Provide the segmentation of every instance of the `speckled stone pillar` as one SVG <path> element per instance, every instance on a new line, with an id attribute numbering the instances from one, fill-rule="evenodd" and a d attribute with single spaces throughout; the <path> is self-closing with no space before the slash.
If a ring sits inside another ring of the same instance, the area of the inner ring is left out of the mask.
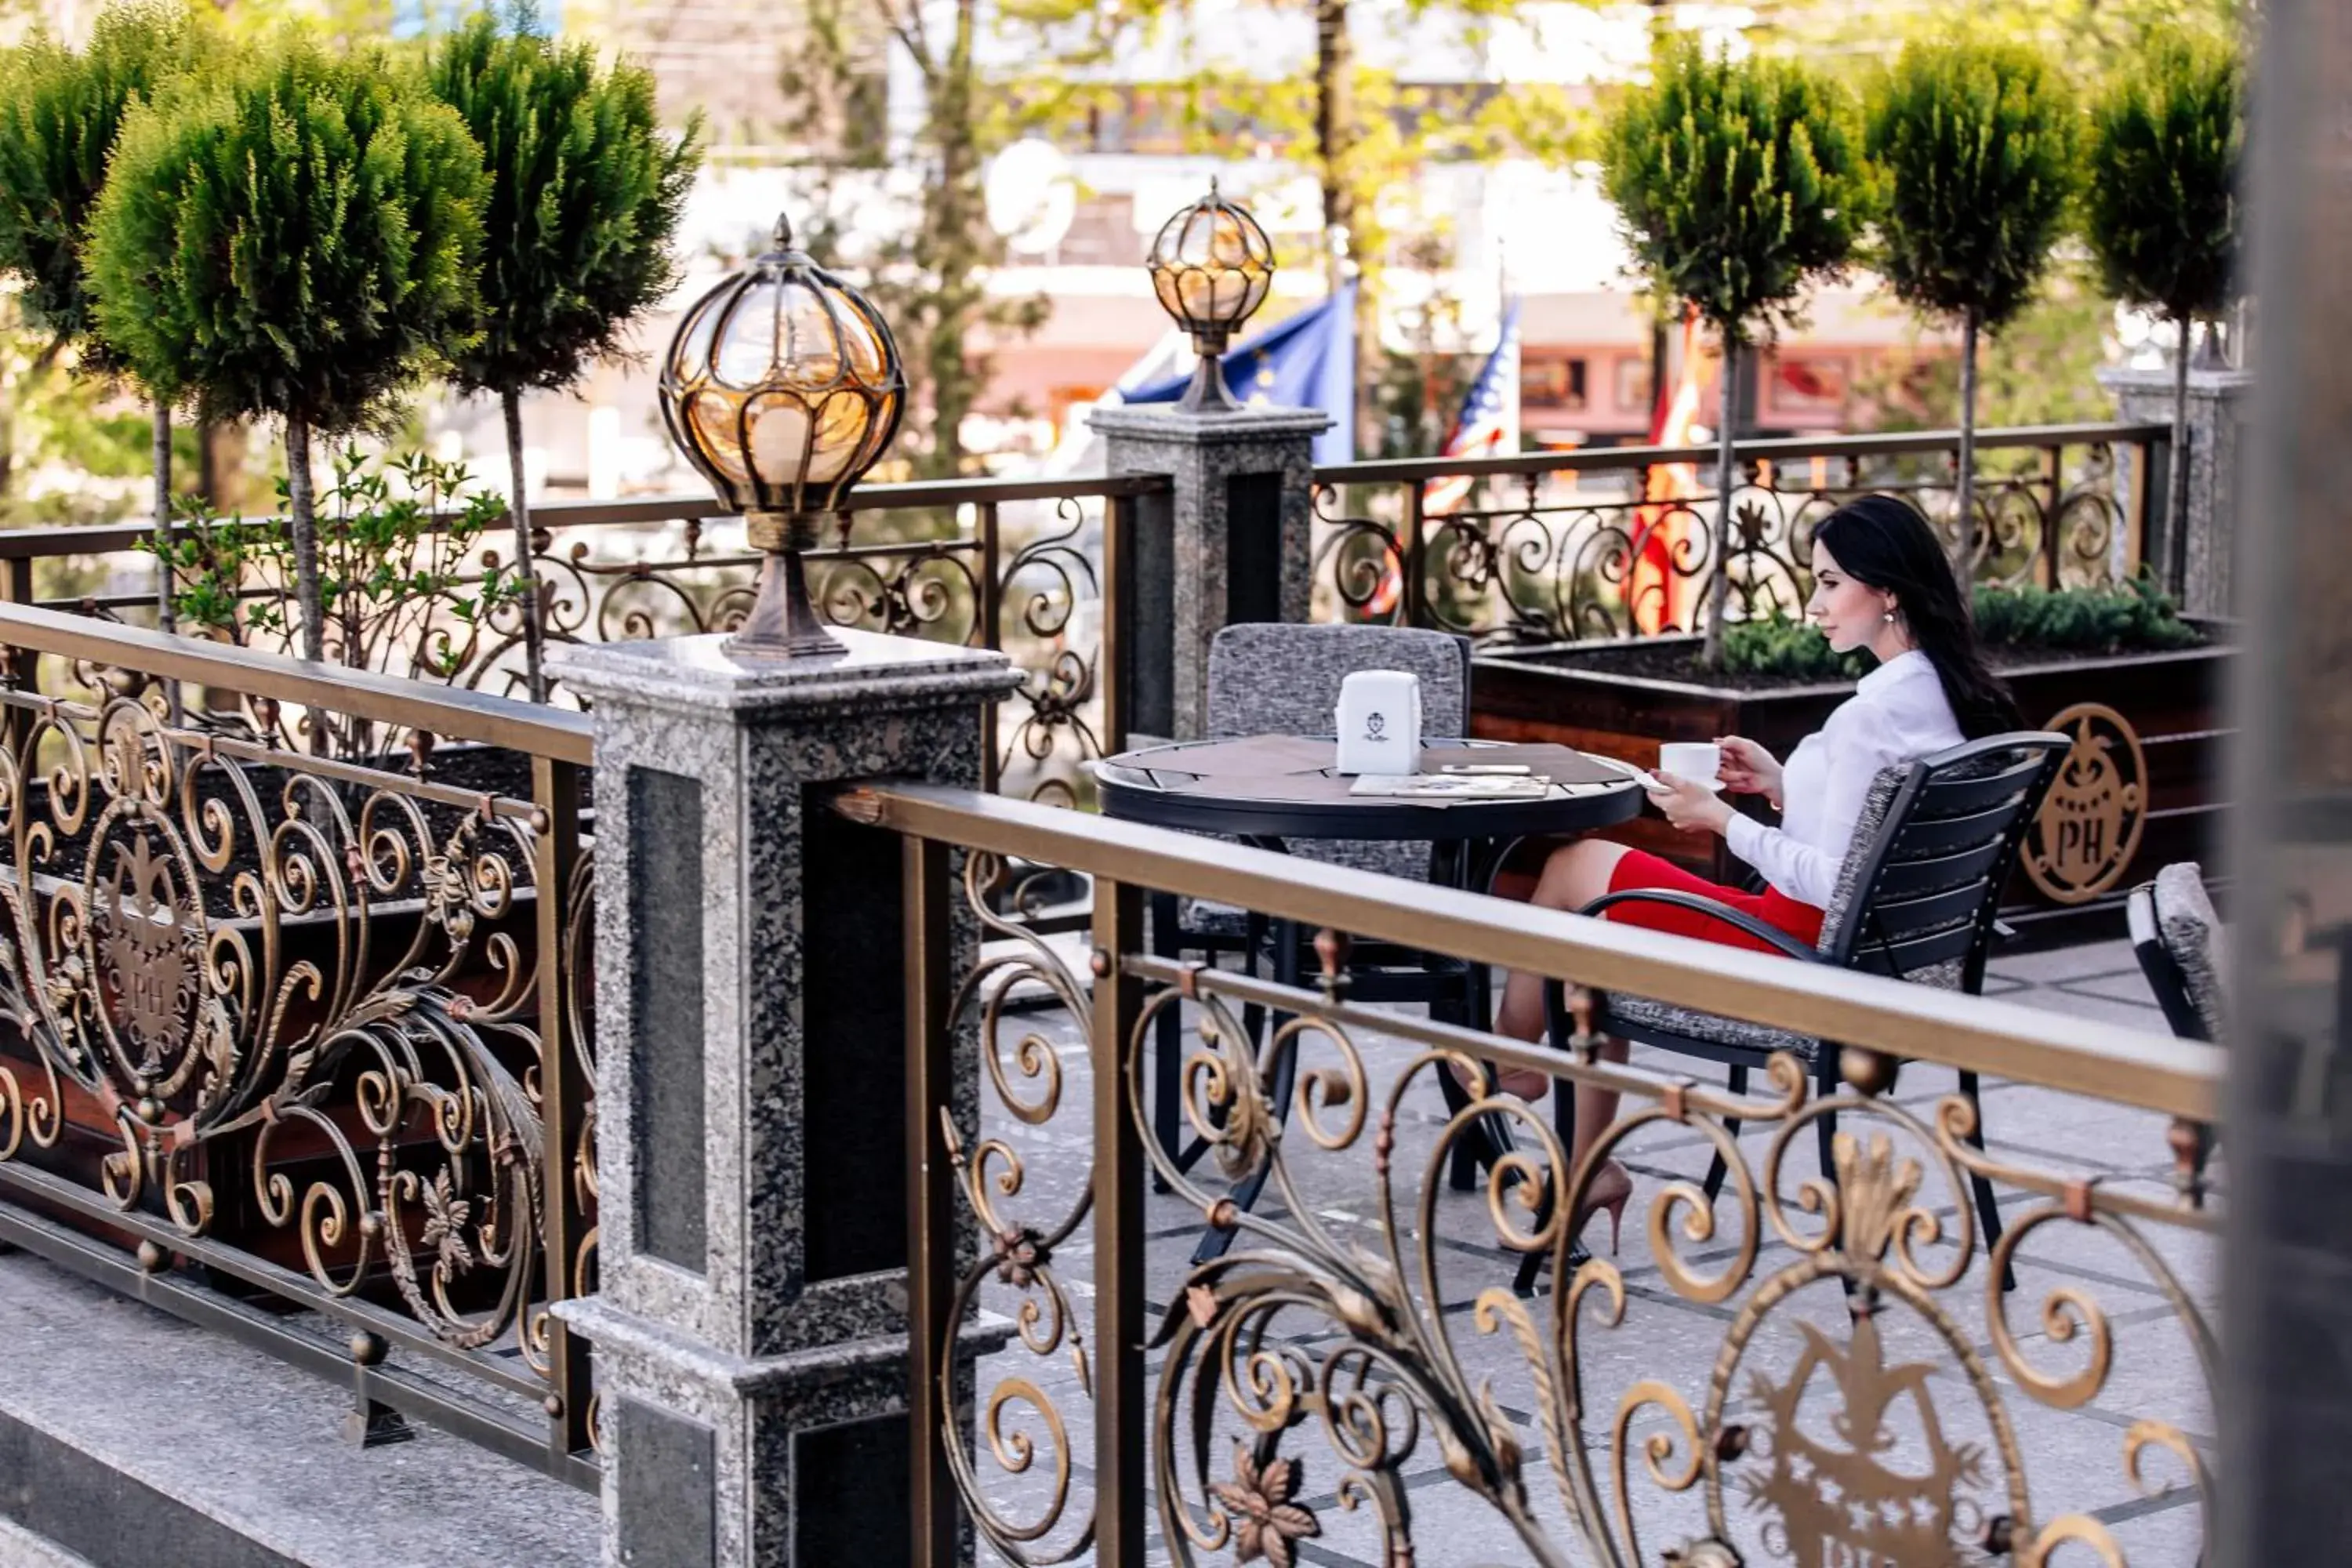
<path id="1" fill-rule="evenodd" d="M 2189 456 L 2186 571 L 2180 607 L 2190 615 L 2227 617 L 2236 614 L 2232 584 L 2241 479 L 2239 453 L 2252 409 L 2252 375 L 2241 370 L 2200 368 L 2191 364 L 2188 386 Z M 2169 423 L 2173 416 L 2173 374 L 2169 368 L 2102 370 L 2097 378 L 2116 398 L 2118 420 L 2131 423 Z M 2145 555 L 2162 577 L 2168 573 L 2170 510 L 2163 496 L 2169 468 L 2160 460 L 2151 479 L 2159 505 L 2153 509 Z"/>
<path id="2" fill-rule="evenodd" d="M 560 659 L 562 680 L 593 703 L 601 1294 L 556 1310 L 593 1341 L 605 1444 L 605 1563 L 643 1568 L 742 1568 L 908 1561 L 906 1017 L 899 839 L 827 810 L 822 797 L 840 781 L 887 774 L 977 787 L 982 708 L 1019 681 L 1002 654 L 847 632 L 844 657 L 827 661 L 736 662 L 719 636 L 578 647 Z M 968 1029 L 954 1039 L 955 1113 L 969 1131 L 976 1119 L 976 1046 Z M 950 933 L 955 973 L 977 957 L 976 931 L 967 921 Z"/>
<path id="3" fill-rule="evenodd" d="M 1312 591 L 1312 442 L 1332 421 L 1316 409 L 1255 407 L 1234 413 L 1187 414 L 1160 405 L 1097 409 L 1088 423 L 1106 438 L 1108 474 L 1171 474 L 1174 489 L 1163 520 L 1147 508 L 1138 519 L 1131 603 L 1136 619 L 1124 640 L 1135 663 L 1129 731 L 1177 739 L 1200 739 L 1205 729 L 1207 655 L 1214 633 L 1230 623 L 1307 620 Z"/>

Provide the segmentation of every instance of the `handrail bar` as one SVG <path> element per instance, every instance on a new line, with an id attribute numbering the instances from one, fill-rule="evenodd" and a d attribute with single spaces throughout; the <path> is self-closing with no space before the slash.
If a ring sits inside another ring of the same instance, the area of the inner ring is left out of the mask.
<path id="1" fill-rule="evenodd" d="M 1421 458 L 1378 459 L 1316 468 L 1313 478 L 1319 485 L 1404 482 L 1444 477 L 1523 475 L 1562 471 L 1612 470 L 1676 463 L 1711 468 L 1719 453 L 1711 446 L 1587 447 L 1492 457 Z M 1959 441 L 1957 429 L 1826 437 L 1787 437 L 1735 442 L 1735 455 L 1743 460 L 1905 455 L 1948 450 Z M 1979 453 L 2006 447 L 2043 448 L 2102 442 L 2146 441 L 2168 437 L 2171 426 L 2162 424 L 2093 423 L 2014 427 L 1977 432 L 1975 445 Z"/>
<path id="2" fill-rule="evenodd" d="M 593 763 L 593 722 L 585 714 L 459 688 L 450 688 L 340 665 L 316 663 L 251 648 L 215 643 L 47 609 L 0 602 L 0 646 L 126 668 L 158 678 L 191 682 L 432 733 L 439 741 L 472 741 L 584 766 Z"/>
<path id="3" fill-rule="evenodd" d="M 850 493 L 845 508 L 851 512 L 940 508 L 1011 501 L 1110 499 L 1160 493 L 1171 486 L 1168 475 L 1147 474 L 1029 479 L 971 479 L 863 486 Z M 739 516 L 709 493 L 682 493 L 615 501 L 550 501 L 535 503 L 530 510 L 535 530 L 596 526 L 634 526 Z M 0 561 L 130 551 L 153 536 L 152 522 L 0 531 Z M 446 510 L 436 517 L 455 515 Z"/>
<path id="4" fill-rule="evenodd" d="M 906 835 L 1242 908 L 1308 925 L 1727 1014 L 1828 1040 L 2096 1097 L 2200 1121 L 2216 1119 L 2226 1055 L 2210 1045 L 1690 939 L 1433 885 L 1413 884 L 1406 899 L 1395 879 L 1188 834 L 944 786 L 877 781 L 837 794 L 834 805 L 845 816 Z"/>
<path id="5" fill-rule="evenodd" d="M 1632 468 L 1664 464 L 1712 464 L 1717 453 L 1712 446 L 1591 447 L 1495 457 L 1377 459 L 1316 468 L 1314 478 L 1320 484 L 1403 482 L 1448 476 L 1487 476 Z M 1135 474 L 1045 479 L 961 479 L 867 485 L 853 491 L 845 504 L 852 512 L 949 507 L 972 503 L 1110 498 L 1159 493 L 1171 485 L 1166 474 Z M 710 494 L 683 493 L 613 501 L 544 501 L 531 510 L 534 528 L 625 527 L 736 516 Z M 1829 437 L 1794 437 L 1736 442 L 1735 453 L 1743 459 L 1906 455 L 1946 450 L 1957 445 L 1958 431 L 1942 430 Z M 0 561 L 114 552 L 133 549 L 153 536 L 152 523 L 127 523 L 0 531 Z M 2167 438 L 2170 426 L 2161 424 L 2086 423 L 1981 430 L 1975 439 L 1979 451 Z"/>

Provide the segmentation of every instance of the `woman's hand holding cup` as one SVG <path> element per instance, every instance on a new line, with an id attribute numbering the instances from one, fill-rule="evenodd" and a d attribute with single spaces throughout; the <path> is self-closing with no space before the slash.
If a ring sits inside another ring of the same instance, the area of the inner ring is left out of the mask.
<path id="1" fill-rule="evenodd" d="M 1766 749 L 1749 740 L 1735 736 L 1723 738 L 1718 743 L 1722 758 L 1718 775 L 1727 791 L 1764 795 L 1778 808 L 1781 801 L 1782 766 Z"/>

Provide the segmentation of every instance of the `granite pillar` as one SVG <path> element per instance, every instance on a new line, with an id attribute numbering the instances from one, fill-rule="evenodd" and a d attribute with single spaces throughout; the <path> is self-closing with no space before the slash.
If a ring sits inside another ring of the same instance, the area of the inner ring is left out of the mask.
<path id="1" fill-rule="evenodd" d="M 1003 654 L 845 631 L 838 659 L 738 662 L 719 636 L 576 647 L 559 660 L 563 685 L 593 703 L 601 1294 L 555 1309 L 593 1343 L 604 1440 L 604 1562 L 644 1568 L 741 1568 L 909 1561 L 905 986 L 900 841 L 831 812 L 824 799 L 840 781 L 885 774 L 978 787 L 981 708 L 1019 684 Z M 951 1042 L 954 1113 L 969 1134 L 976 1117 L 976 1044 L 967 1028 Z M 951 921 L 950 961 L 960 973 L 977 957 L 976 929 Z"/>
<path id="2" fill-rule="evenodd" d="M 1309 617 L 1313 578 L 1312 442 L 1331 425 L 1330 416 L 1315 409 L 1253 407 L 1235 412 L 1188 412 L 1156 405 L 1097 409 L 1088 424 L 1106 438 L 1108 474 L 1162 473 L 1173 477 L 1172 495 L 1160 517 L 1149 508 L 1139 516 L 1129 604 L 1134 618 L 1125 641 L 1134 663 L 1129 732 L 1192 740 L 1205 733 L 1207 652 L 1214 634 L 1224 626 L 1244 622 L 1305 621 Z"/>
<path id="3" fill-rule="evenodd" d="M 2186 552 L 2177 550 L 2170 535 L 2172 511 L 2166 491 L 2170 470 L 2165 456 L 2158 455 L 2139 481 L 2153 486 L 2144 557 L 2168 585 L 2181 563 L 2181 608 L 2190 615 L 2224 617 L 2236 614 L 2233 583 L 2241 482 L 2240 454 L 2252 408 L 2252 376 L 2247 372 L 2225 368 L 2201 368 L 2192 364 L 2188 379 L 2188 490 Z M 2169 424 L 2173 417 L 2173 374 L 2170 368 L 2104 370 L 2097 376 L 2115 398 L 2120 422 Z"/>

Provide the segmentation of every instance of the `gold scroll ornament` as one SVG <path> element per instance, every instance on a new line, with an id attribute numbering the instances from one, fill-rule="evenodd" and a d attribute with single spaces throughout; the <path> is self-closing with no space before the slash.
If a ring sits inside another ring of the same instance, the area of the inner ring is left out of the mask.
<path id="1" fill-rule="evenodd" d="M 2120 879 L 2137 854 L 2146 818 L 2148 772 L 2139 739 L 2121 712 L 2100 703 L 2081 703 L 2068 707 L 2051 719 L 2043 728 L 2070 735 L 2074 742 L 2029 833 L 2023 858 L 2028 877 L 2045 897 L 2060 904 L 2081 904 L 2107 891 Z"/>

